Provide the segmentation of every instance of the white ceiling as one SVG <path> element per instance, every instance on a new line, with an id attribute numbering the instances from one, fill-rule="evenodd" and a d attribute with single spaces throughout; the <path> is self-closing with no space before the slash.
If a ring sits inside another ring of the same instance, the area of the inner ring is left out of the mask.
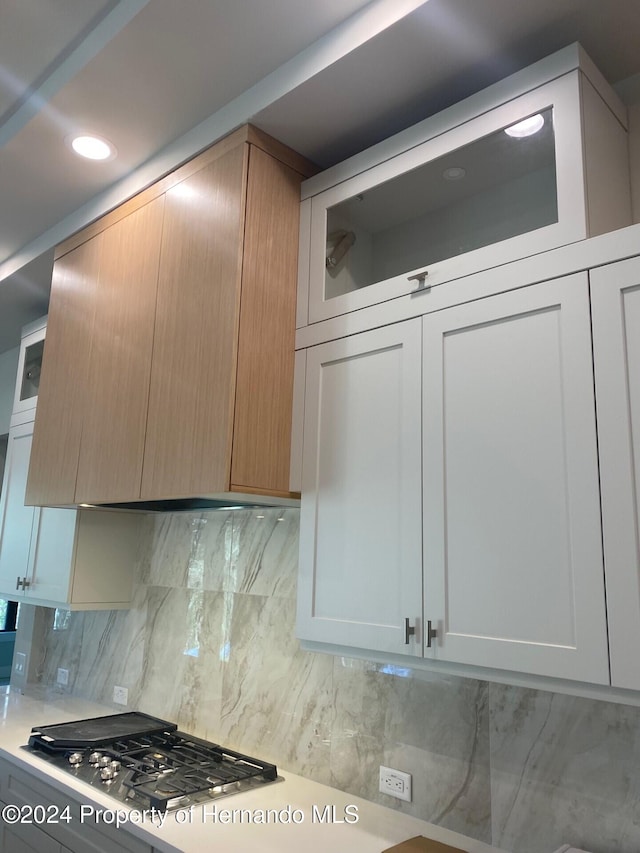
<path id="1" fill-rule="evenodd" d="M 334 163 L 574 41 L 580 41 L 611 84 L 640 73 L 640 9 L 636 0 L 321 0 L 0 0 L 0 352 L 17 344 L 20 325 L 46 311 L 53 245 L 240 123 L 252 121 L 324 167 Z M 118 147 L 119 157 L 105 164 L 80 161 L 65 144 L 65 136 L 80 129 L 107 136 Z"/>

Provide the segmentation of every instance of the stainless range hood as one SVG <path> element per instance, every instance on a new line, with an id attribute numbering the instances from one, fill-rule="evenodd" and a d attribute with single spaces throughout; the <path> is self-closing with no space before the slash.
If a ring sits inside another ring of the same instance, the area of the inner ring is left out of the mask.
<path id="1" fill-rule="evenodd" d="M 149 513 L 216 511 L 246 510 L 264 508 L 300 508 L 300 499 L 292 498 L 253 495 L 242 493 L 226 493 L 221 495 L 211 496 L 202 496 L 159 500 L 96 504 L 80 504 L 81 508 L 122 510 Z"/>

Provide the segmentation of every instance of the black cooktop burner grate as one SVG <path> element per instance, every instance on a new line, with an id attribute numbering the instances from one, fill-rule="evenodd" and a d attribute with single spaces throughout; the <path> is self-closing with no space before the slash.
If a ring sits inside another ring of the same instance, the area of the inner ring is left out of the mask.
<path id="1" fill-rule="evenodd" d="M 123 783 L 138 799 L 148 800 L 149 805 L 162 810 L 166 809 L 170 800 L 180 797 L 189 797 L 220 788 L 219 793 L 230 793 L 229 786 L 238 786 L 246 780 L 256 778 L 274 782 L 277 777 L 277 770 L 274 766 L 222 748 L 218 745 L 196 740 L 177 731 L 166 737 L 155 737 L 141 749 L 136 745 L 123 743 L 119 744 L 123 762 L 131 772 Z"/>
<path id="2" fill-rule="evenodd" d="M 56 743 L 54 728 L 32 730 L 28 748 L 39 752 L 52 763 L 67 770 L 90 785 L 99 786 L 113 796 L 136 807 L 155 808 L 160 811 L 216 798 L 278 780 L 276 766 L 178 731 L 173 724 L 166 723 L 148 733 L 124 731 L 109 742 L 99 736 L 100 744 L 97 748 L 80 739 L 76 747 L 70 734 L 73 724 L 65 724 L 64 737 Z M 116 763 L 118 769 L 112 779 L 103 780 L 97 754 L 107 764 Z M 117 722 L 112 718 L 107 718 L 110 731 L 117 730 Z M 98 720 L 91 720 L 91 730 L 99 729 Z M 88 721 L 80 721 L 79 729 L 86 730 L 82 723 Z"/>

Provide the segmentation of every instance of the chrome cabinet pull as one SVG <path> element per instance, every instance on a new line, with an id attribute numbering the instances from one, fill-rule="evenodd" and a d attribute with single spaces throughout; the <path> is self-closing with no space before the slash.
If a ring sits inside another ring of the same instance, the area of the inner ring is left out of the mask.
<path id="1" fill-rule="evenodd" d="M 415 635 L 416 631 L 415 626 L 410 626 L 410 620 L 407 616 L 404 621 L 404 636 L 405 634 L 404 644 L 409 645 L 410 641 L 410 637 Z"/>
<path id="2" fill-rule="evenodd" d="M 16 590 L 19 590 L 21 587 L 21 580 L 20 576 L 17 576 L 16 585 Z"/>
<path id="3" fill-rule="evenodd" d="M 425 635 L 425 643 L 427 648 L 432 648 L 432 640 L 437 637 L 437 630 L 432 627 L 432 621 L 428 619 Z"/>
<path id="4" fill-rule="evenodd" d="M 30 581 L 25 577 L 20 578 L 18 575 L 16 583 L 16 590 L 22 589 L 25 590 L 30 586 Z"/>
<path id="5" fill-rule="evenodd" d="M 429 271 L 425 270 L 419 273 L 408 277 L 408 281 L 417 281 L 418 285 L 416 289 L 410 292 L 413 293 L 418 293 L 430 290 L 430 287 L 426 282 Z"/>

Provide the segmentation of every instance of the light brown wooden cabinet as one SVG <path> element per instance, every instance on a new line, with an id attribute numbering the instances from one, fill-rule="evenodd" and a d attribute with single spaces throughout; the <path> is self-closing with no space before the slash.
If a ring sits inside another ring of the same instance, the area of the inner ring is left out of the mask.
<path id="1" fill-rule="evenodd" d="M 236 492 L 288 497 L 300 181 L 314 168 L 293 152 L 253 128 L 245 126 L 57 248 L 47 334 L 27 493 L 28 504 L 61 505 L 176 499 Z"/>

